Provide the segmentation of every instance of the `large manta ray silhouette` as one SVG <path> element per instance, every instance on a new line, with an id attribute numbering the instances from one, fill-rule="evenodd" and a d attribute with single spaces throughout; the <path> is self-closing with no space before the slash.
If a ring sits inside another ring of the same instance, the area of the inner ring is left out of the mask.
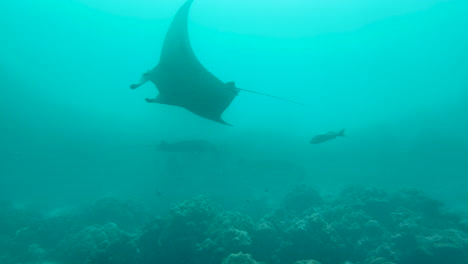
<path id="1" fill-rule="evenodd" d="M 193 51 L 189 40 L 187 23 L 189 10 L 194 0 L 188 0 L 177 12 L 169 28 L 164 41 L 159 64 L 151 70 L 143 74 L 143 75 L 138 83 L 131 85 L 131 89 L 135 89 L 149 81 L 155 84 L 159 92 L 156 98 L 151 99 L 147 97 L 146 101 L 150 103 L 157 103 L 182 107 L 201 117 L 223 124 L 228 125 L 221 117 L 223 113 L 237 95 L 239 91 L 246 91 L 289 101 L 285 99 L 252 91 L 241 89 L 236 87 L 234 82 L 230 82 L 224 83 L 206 69 L 198 60 Z"/>

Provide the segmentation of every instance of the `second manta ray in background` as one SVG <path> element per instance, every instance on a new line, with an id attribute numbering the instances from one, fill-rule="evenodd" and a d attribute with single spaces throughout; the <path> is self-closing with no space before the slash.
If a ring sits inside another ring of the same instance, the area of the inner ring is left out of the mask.
<path id="1" fill-rule="evenodd" d="M 186 141 L 181 141 L 173 143 L 168 143 L 165 141 L 161 141 L 160 145 L 157 146 L 157 150 L 164 152 L 182 152 L 191 153 L 212 152 L 216 152 L 216 146 L 213 144 L 207 141 L 203 140 L 184 140 Z"/>
<path id="2" fill-rule="evenodd" d="M 335 132 L 329 132 L 317 135 L 313 137 L 310 141 L 311 144 L 317 144 L 334 139 L 337 137 L 344 137 L 344 129 L 343 129 L 337 133 Z"/>
<path id="3" fill-rule="evenodd" d="M 150 103 L 157 103 L 182 107 L 201 117 L 223 124 L 229 125 L 222 120 L 221 116 L 226 109 L 237 95 L 239 91 L 246 91 L 297 103 L 286 99 L 242 89 L 236 87 L 234 82 L 230 82 L 224 83 L 206 69 L 198 60 L 193 51 L 189 40 L 187 24 L 189 10 L 193 0 L 188 0 L 178 11 L 171 24 L 166 35 L 160 57 L 159 64 L 151 70 L 143 74 L 143 75 L 138 83 L 131 85 L 131 89 L 135 89 L 149 81 L 155 84 L 159 92 L 156 98 L 151 99 L 147 97 L 146 101 Z"/>

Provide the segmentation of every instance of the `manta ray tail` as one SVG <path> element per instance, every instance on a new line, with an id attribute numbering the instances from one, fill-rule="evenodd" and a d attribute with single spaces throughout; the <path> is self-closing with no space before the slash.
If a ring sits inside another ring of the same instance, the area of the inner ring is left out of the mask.
<path id="1" fill-rule="evenodd" d="M 250 90 L 238 88 L 235 88 L 241 91 L 243 91 L 247 92 L 261 95 L 274 98 L 277 99 L 290 102 L 296 104 L 300 105 L 304 105 L 305 104 L 301 103 L 287 99 L 271 95 L 258 92 Z"/>

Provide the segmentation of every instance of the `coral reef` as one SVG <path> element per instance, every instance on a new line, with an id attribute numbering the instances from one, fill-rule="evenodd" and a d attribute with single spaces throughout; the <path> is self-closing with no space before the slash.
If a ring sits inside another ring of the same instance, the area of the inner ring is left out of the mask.
<path id="1" fill-rule="evenodd" d="M 138 248 L 135 242 L 137 236 L 132 234 L 127 233 L 119 228 L 115 223 L 108 223 L 102 226 L 88 226 L 74 234 L 64 239 L 52 253 L 52 258 L 60 262 L 74 264 L 116 264 L 137 263 L 140 257 Z"/>
<path id="2" fill-rule="evenodd" d="M 150 218 L 138 203 L 108 198 L 101 199 L 79 210 L 59 216 L 45 217 L 14 208 L 10 203 L 0 203 L 0 263 L 44 263 L 48 261 L 71 264 L 149 264 L 153 263 L 238 264 L 253 264 L 257 263 L 286 264 L 385 264 L 440 263 L 463 264 L 468 263 L 468 237 L 467 218 L 461 214 L 444 212 L 442 204 L 417 191 L 408 189 L 390 192 L 375 188 L 354 187 L 345 189 L 339 196 L 323 199 L 318 192 L 303 184 L 285 196 L 275 209 L 254 222 L 250 216 L 244 213 L 224 210 L 204 196 L 196 197 L 174 206 L 166 216 Z"/>
<path id="3" fill-rule="evenodd" d="M 137 200 L 131 199 L 126 199 L 124 200 L 111 197 L 104 197 L 86 206 L 78 212 L 75 218 L 79 218 L 81 223 L 85 225 L 98 224 L 103 225 L 109 222 L 115 223 L 121 228 L 128 231 L 135 231 L 135 228 L 140 226 L 148 222 L 150 218 L 145 209 Z"/>
<path id="4" fill-rule="evenodd" d="M 233 254 L 235 253 L 231 254 L 223 260 L 222 264 L 261 264 L 253 259 L 252 259 L 251 255 L 242 253 Z"/>

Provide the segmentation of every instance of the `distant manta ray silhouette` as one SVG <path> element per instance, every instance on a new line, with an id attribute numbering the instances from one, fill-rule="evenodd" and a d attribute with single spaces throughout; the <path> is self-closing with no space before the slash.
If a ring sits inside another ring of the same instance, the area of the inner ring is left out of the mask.
<path id="1" fill-rule="evenodd" d="M 230 82 L 224 83 L 206 69 L 199 61 L 195 55 L 191 46 L 188 34 L 188 14 L 193 0 L 188 0 L 184 4 L 177 12 L 169 28 L 164 41 L 160 57 L 159 64 L 151 70 L 143 74 L 139 82 L 130 86 L 134 90 L 149 81 L 155 84 L 159 92 L 156 98 L 151 99 L 147 97 L 146 101 L 150 103 L 156 103 L 176 106 L 184 108 L 197 115 L 202 117 L 223 124 L 228 125 L 221 117 L 223 113 L 240 91 L 245 91 L 275 98 L 299 104 L 301 104 L 293 101 L 270 95 L 248 90 L 237 88 L 234 82 Z"/>

